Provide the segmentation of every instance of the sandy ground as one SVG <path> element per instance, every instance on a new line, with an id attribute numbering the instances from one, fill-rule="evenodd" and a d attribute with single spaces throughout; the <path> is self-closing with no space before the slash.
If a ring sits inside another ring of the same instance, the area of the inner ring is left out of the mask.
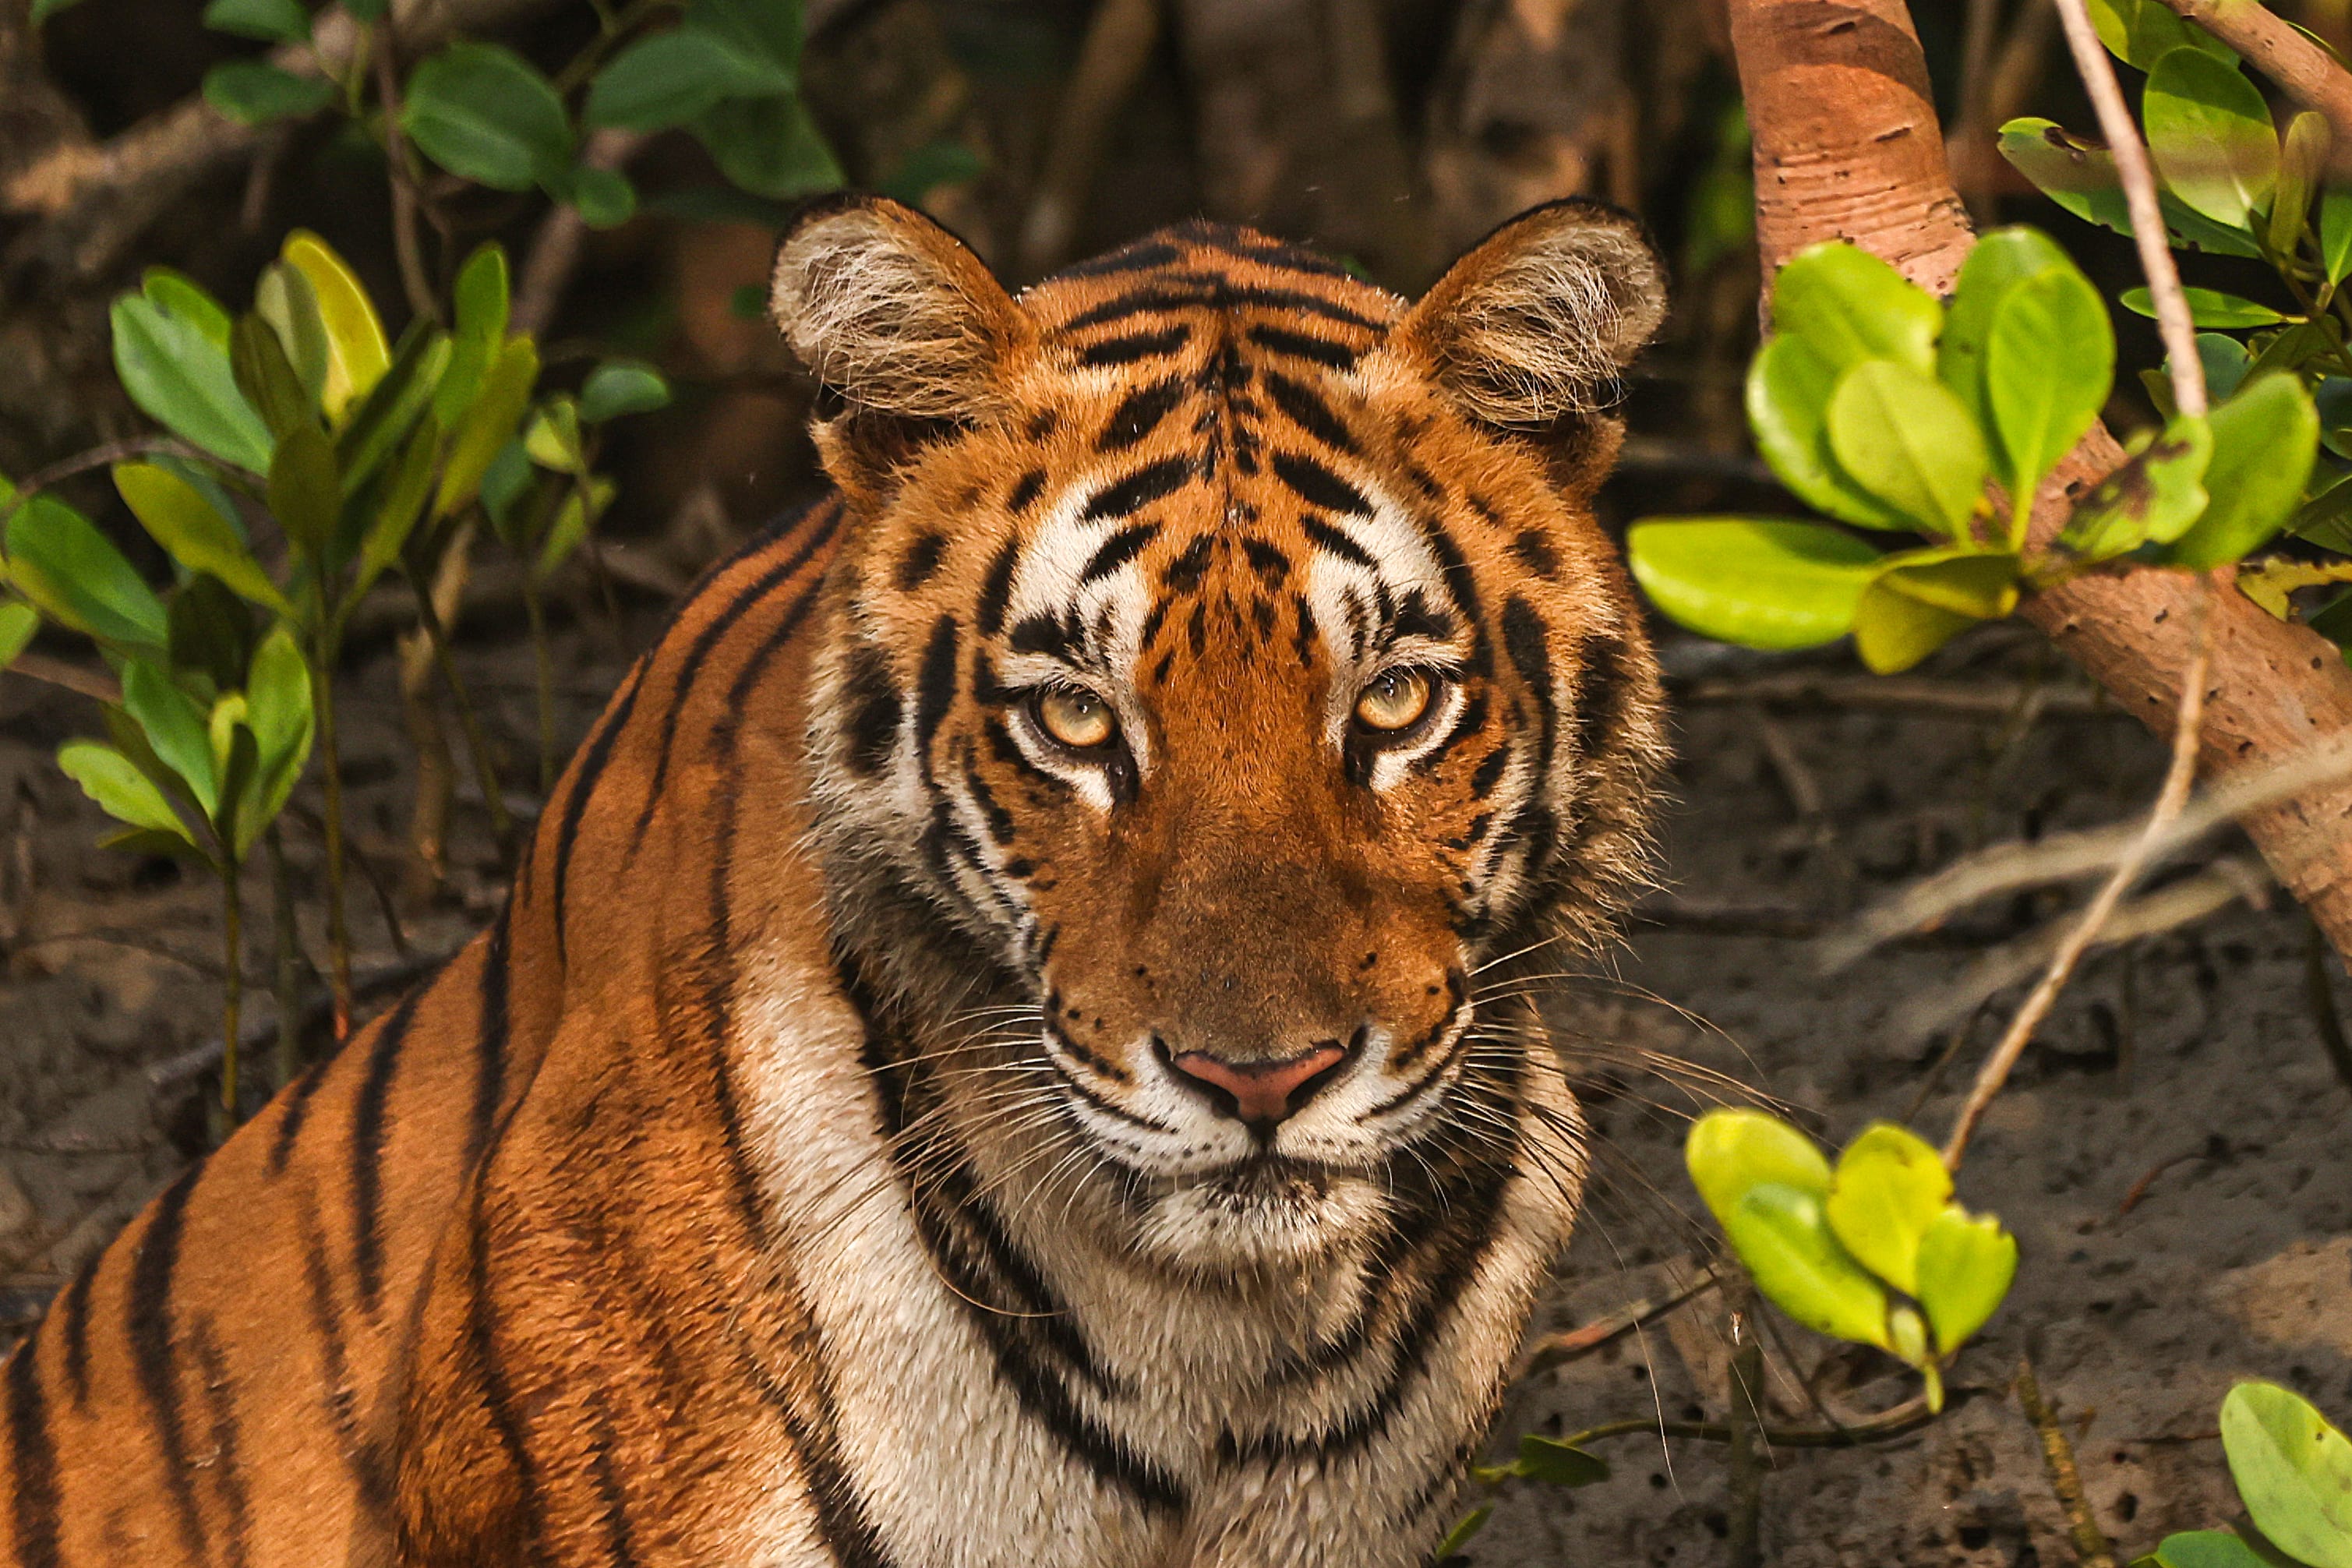
<path id="1" fill-rule="evenodd" d="M 1764 1489 L 1765 1561 L 1795 1568 L 2015 1568 L 2071 1562 L 2032 1434 L 2005 1389 L 2021 1352 L 2031 1352 L 2076 1443 L 2100 1520 L 2128 1552 L 2233 1511 L 2214 1430 L 2218 1400 L 2236 1377 L 2273 1376 L 2352 1417 L 2352 1162 L 2345 1158 L 2347 1095 L 2322 1056 L 2305 994 L 2305 924 L 2293 910 L 2244 906 L 2091 961 L 1982 1131 L 1962 1175 L 1963 1200 L 2002 1215 L 2024 1247 L 2015 1294 L 1954 1379 L 1987 1390 L 1923 1432 L 1874 1447 L 1775 1453 Z M 2063 909 L 2063 899 L 2010 898 L 1829 977 L 1806 933 L 1982 844 L 2126 816 L 2151 795 L 2161 757 L 2146 734 L 2111 714 L 2051 713 L 2015 735 L 2000 718 L 1735 704 L 1690 707 L 1682 714 L 1665 913 L 1558 1005 L 1599 1134 L 1594 1195 L 1550 1317 L 1558 1328 L 1596 1324 L 1687 1278 L 1707 1257 L 1677 1164 L 1681 1129 L 1694 1104 L 1769 1091 L 1836 1142 L 1927 1097 L 1914 1123 L 1939 1140 L 1976 1062 L 2015 1003 L 2012 990 L 1978 1016 L 1938 1077 L 1953 1032 L 1904 1028 L 1902 1009 Z M 198 880 L 90 847 L 100 822 L 50 760 L 57 742 L 92 724 L 82 701 L 15 678 L 0 683 L 0 1346 L 202 1142 L 191 1083 L 161 1069 L 216 1032 L 213 897 Z M 1721 1563 L 1729 1526 L 1721 1447 L 1636 1434 L 1601 1443 L 1613 1478 L 1574 1493 L 1514 1483 L 1470 1554 L 1479 1568 Z M 1521 1385 L 1497 1441 L 1635 1417 L 1717 1418 L 1725 1409 L 1723 1305 L 1709 1292 Z M 394 877 L 407 795 L 389 658 L 376 657 L 348 700 L 357 839 Z M 1896 1367 L 1777 1325 L 1778 1424 L 1820 1426 L 1813 1394 L 1847 1418 L 1890 1406 L 1915 1391 Z M 478 811 L 464 808 L 452 896 L 404 924 L 413 951 L 446 952 L 488 912 L 497 893 Z M 563 635 L 563 739 L 574 740 L 655 621 L 639 616 L 615 634 L 590 626 Z M 527 653 L 507 645 L 467 658 L 515 778 L 526 774 L 531 720 Z M 1966 682 L 2028 673 L 2033 654 L 1998 634 L 1947 658 L 1935 674 Z M 363 969 L 398 957 L 364 886 L 354 894 Z M 290 836 L 297 868 L 316 874 L 312 835 Z M 1714 654 L 1683 644 L 1676 668 L 1703 674 Z"/>

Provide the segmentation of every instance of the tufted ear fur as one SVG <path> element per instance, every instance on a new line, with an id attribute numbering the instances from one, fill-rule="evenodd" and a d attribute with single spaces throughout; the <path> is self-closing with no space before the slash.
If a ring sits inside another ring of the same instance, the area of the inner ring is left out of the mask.
<path id="1" fill-rule="evenodd" d="M 1634 218 L 1606 205 L 1573 198 L 1535 208 L 1507 222 L 1454 263 L 1393 330 L 1391 342 L 1467 414 L 1488 425 L 1563 437 L 1572 448 L 1589 447 L 1597 435 L 1613 454 L 1614 422 L 1601 418 L 1618 399 L 1618 375 L 1655 331 L 1665 312 L 1663 266 Z"/>
<path id="2" fill-rule="evenodd" d="M 828 468 L 845 490 L 870 491 L 921 442 L 927 430 L 981 417 L 998 400 L 1003 362 L 1029 337 L 1028 320 L 976 255 L 958 238 L 910 206 L 885 198 L 848 195 L 817 203 L 799 213 L 782 238 L 772 276 L 771 315 L 794 353 L 820 383 L 827 413 L 816 434 Z"/>

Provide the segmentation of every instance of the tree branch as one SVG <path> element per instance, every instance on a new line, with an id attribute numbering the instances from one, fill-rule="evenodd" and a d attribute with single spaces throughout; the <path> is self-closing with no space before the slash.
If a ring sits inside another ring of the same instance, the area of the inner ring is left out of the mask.
<path id="1" fill-rule="evenodd" d="M 2326 118 L 2338 158 L 2352 152 L 2352 77 L 2313 40 L 2254 0 L 2164 0 L 2172 10 L 2208 31 L 2251 61 L 2297 102 Z"/>

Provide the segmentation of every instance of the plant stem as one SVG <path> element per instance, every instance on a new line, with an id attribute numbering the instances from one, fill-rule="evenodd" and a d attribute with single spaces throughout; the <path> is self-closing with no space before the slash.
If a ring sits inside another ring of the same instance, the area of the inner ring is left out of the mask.
<path id="1" fill-rule="evenodd" d="M 2030 1362 L 2021 1358 L 2015 1385 L 2022 1410 L 2038 1432 L 2050 1480 L 2068 1520 L 2070 1539 L 2081 1568 L 2117 1568 L 2112 1547 L 2096 1522 L 2082 1486 L 2073 1450 L 2053 1408 L 2045 1402 Z"/>
<path id="2" fill-rule="evenodd" d="M 2136 245 L 2165 344 L 2176 409 L 2182 416 L 2201 417 L 2208 412 L 2207 392 L 2191 319 L 2168 246 L 2147 151 L 2137 131 L 2084 0 L 2056 0 L 2068 44 L 2111 151 L 2131 216 Z"/>
<path id="3" fill-rule="evenodd" d="M 300 1069 L 300 963 L 294 890 L 278 824 L 273 821 L 264 835 L 269 866 L 274 924 L 275 962 L 273 974 L 278 1029 L 273 1067 L 275 1087 L 282 1089 L 293 1080 Z"/>
<path id="4" fill-rule="evenodd" d="M 1744 1299 L 1731 1319 L 1738 1342 L 1731 1362 L 1728 1472 L 1729 1510 L 1727 1561 L 1730 1568 L 1761 1568 L 1760 1520 L 1765 1458 L 1760 1437 L 1764 1380 L 1761 1340 L 1756 1331 L 1753 1298 L 1743 1291 Z"/>
<path id="5" fill-rule="evenodd" d="M 221 1142 L 237 1123 L 239 1104 L 239 1055 L 237 1048 L 243 988 L 241 892 L 237 863 L 224 852 L 221 878 L 222 889 L 224 963 L 223 986 L 223 1039 L 226 1044 L 222 1061 L 218 1131 Z"/>
<path id="6" fill-rule="evenodd" d="M 444 626 L 425 578 L 414 569 L 403 568 L 417 602 L 420 623 L 425 633 L 437 668 L 451 695 L 479 785 L 485 796 L 501 863 L 511 864 L 515 827 L 504 801 L 487 739 L 451 656 Z"/>
<path id="7" fill-rule="evenodd" d="M 415 319 L 439 321 L 440 315 L 435 293 L 426 277 L 417 227 L 419 198 L 407 162 L 405 145 L 400 126 L 400 105 L 392 13 L 388 7 L 383 19 L 374 64 L 393 210 L 393 231 L 397 264 L 409 307 Z"/>
<path id="8" fill-rule="evenodd" d="M 2082 959 L 2164 840 L 2168 827 L 2182 813 L 2194 780 L 2212 641 L 2211 587 L 2200 580 L 2194 648 L 2183 678 L 2169 765 L 2157 799 L 2137 837 L 2116 861 L 2112 872 L 2052 958 L 2045 972 L 1980 1069 L 1943 1152 L 1944 1163 L 1956 1170 L 1979 1123 Z"/>
<path id="9" fill-rule="evenodd" d="M 2306 945 L 2306 994 L 2314 1022 L 2332 1067 L 2347 1089 L 2352 1089 L 2352 1045 L 2335 1003 L 2332 983 L 2327 967 L 2331 949 L 2315 923 L 2308 924 Z"/>
<path id="10" fill-rule="evenodd" d="M 554 783 L 555 755 L 553 700 L 553 670 L 542 602 L 536 574 L 527 564 L 524 575 L 523 595 L 535 658 L 539 787 L 542 800 L 552 792 Z"/>
<path id="11" fill-rule="evenodd" d="M 342 797 L 332 683 L 331 632 L 323 626 L 317 632 L 312 649 L 312 686 L 324 795 L 323 831 L 331 990 L 333 1001 L 333 1036 L 339 1043 L 349 1037 L 352 1013 L 351 951 L 346 906 Z"/>

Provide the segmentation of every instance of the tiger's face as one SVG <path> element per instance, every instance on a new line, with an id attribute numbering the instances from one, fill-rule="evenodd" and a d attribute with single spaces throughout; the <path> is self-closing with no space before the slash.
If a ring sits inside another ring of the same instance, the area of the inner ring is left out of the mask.
<path id="1" fill-rule="evenodd" d="M 794 231 L 779 259 L 778 313 L 795 346 L 846 405 L 819 430 L 828 464 L 862 516 L 836 582 L 838 619 L 811 727 L 824 835 L 853 898 L 911 897 L 990 961 L 1024 1007 L 1024 1063 L 1048 1079 L 1062 1120 L 1146 1195 L 1145 1239 L 1192 1261 L 1316 1252 L 1375 1209 L 1388 1163 L 1472 1110 L 1465 1073 L 1508 1068 L 1496 1036 L 1477 1026 L 1481 991 L 1548 937 L 1592 941 L 1640 872 L 1648 780 L 1660 754 L 1655 674 L 1620 570 L 1583 503 L 1614 447 L 1601 384 L 1656 322 L 1656 269 L 1629 224 L 1589 207 L 1545 208 L 1474 251 L 1417 309 L 1258 235 L 1197 226 L 1163 234 L 1009 300 L 961 247 L 903 208 L 860 203 Z"/>

